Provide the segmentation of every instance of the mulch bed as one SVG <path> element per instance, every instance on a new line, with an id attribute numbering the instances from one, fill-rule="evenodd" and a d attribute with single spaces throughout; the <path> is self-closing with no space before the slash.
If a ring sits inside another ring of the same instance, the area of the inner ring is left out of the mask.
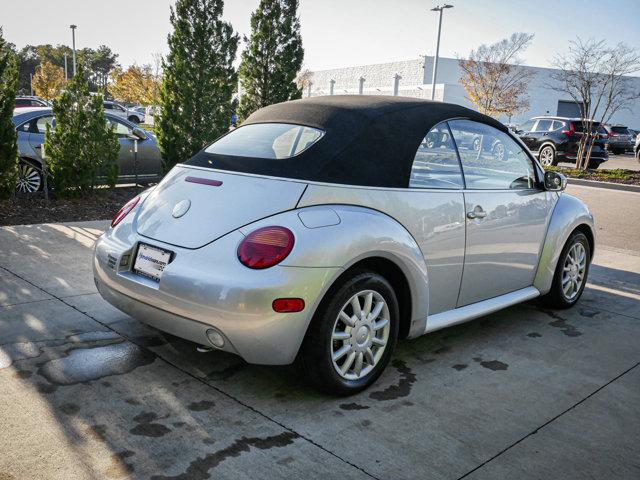
<path id="1" fill-rule="evenodd" d="M 640 171 L 621 169 L 592 169 L 583 171 L 562 166 L 564 167 L 545 167 L 546 170 L 554 170 L 564 173 L 567 177 L 572 178 L 608 182 L 629 185 L 640 185 Z"/>
<path id="2" fill-rule="evenodd" d="M 111 189 L 99 189 L 93 195 L 82 198 L 55 198 L 52 194 L 48 204 L 40 191 L 38 194 L 21 196 L 6 200 L 0 200 L 0 226 L 46 223 L 112 219 L 118 211 L 125 203 L 143 190 L 142 188 L 126 187 Z"/>

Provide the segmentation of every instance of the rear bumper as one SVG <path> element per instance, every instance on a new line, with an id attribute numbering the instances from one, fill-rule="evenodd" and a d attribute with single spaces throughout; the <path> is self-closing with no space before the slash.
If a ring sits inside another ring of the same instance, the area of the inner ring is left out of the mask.
<path id="1" fill-rule="evenodd" d="M 200 344 L 213 346 L 207 335 L 211 329 L 222 335 L 225 341 L 221 350 L 237 354 L 250 363 L 277 365 L 291 363 L 295 359 L 314 311 L 333 278 L 339 273 L 339 268 L 311 268 L 278 266 L 263 270 L 251 270 L 240 264 L 235 254 L 239 242 L 243 237 L 240 232 L 234 232 L 202 248 L 193 250 L 176 247 L 147 239 L 138 235 L 126 224 L 114 230 L 107 231 L 96 244 L 93 266 L 96 285 L 103 298 L 114 306 L 138 320 L 161 330 Z M 164 271 L 161 281 L 157 282 L 135 274 L 131 268 L 133 252 L 140 241 L 173 251 L 174 258 Z M 296 297 L 305 299 L 305 310 L 297 313 L 276 313 L 272 308 L 273 299 L 282 297 Z"/>

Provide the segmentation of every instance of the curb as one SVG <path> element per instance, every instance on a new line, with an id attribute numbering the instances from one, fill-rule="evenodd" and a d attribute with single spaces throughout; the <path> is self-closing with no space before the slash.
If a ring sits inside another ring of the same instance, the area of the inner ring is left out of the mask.
<path id="1" fill-rule="evenodd" d="M 569 176 L 568 181 L 569 185 L 574 185 L 591 187 L 633 192 L 640 193 L 640 186 L 625 184 L 610 182 L 590 180 L 578 179 L 570 178 Z"/>

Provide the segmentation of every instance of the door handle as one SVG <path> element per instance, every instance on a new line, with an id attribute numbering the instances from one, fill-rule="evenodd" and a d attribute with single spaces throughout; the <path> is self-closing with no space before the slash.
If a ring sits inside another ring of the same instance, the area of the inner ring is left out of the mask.
<path id="1" fill-rule="evenodd" d="M 487 213 L 483 210 L 481 206 L 478 205 L 471 211 L 467 213 L 467 218 L 472 219 L 481 219 L 486 217 Z"/>

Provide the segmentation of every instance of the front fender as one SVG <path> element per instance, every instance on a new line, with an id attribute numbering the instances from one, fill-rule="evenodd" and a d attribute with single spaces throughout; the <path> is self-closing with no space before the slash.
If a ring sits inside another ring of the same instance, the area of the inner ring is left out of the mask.
<path id="1" fill-rule="evenodd" d="M 557 201 L 550 221 L 533 285 L 543 294 L 550 292 L 556 267 L 563 248 L 570 234 L 580 225 L 587 225 L 590 229 L 595 242 L 595 226 L 593 217 L 587 206 L 579 199 L 563 192 Z M 591 251 L 592 259 L 595 252 Z"/>
<path id="2" fill-rule="evenodd" d="M 338 267 L 334 277 L 328 282 L 322 294 L 314 306 L 314 312 L 319 301 L 341 273 L 358 262 L 367 258 L 380 257 L 390 260 L 402 270 L 409 284 L 412 303 L 409 337 L 421 335 L 425 329 L 429 303 L 427 268 L 422 252 L 414 239 L 402 225 L 387 215 L 367 208 L 347 205 L 320 205 L 289 211 L 264 219 L 242 228 L 241 232 L 246 235 L 257 228 L 270 225 L 280 225 L 289 228 L 295 235 L 295 244 L 291 253 L 280 265 L 284 267 Z"/>

